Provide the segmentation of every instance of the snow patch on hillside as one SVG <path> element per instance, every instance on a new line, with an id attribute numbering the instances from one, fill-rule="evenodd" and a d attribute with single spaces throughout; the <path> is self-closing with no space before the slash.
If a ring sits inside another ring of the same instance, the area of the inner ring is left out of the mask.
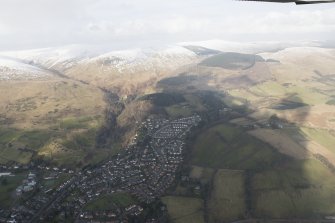
<path id="1" fill-rule="evenodd" d="M 167 46 L 163 46 L 159 48 L 139 48 L 127 50 L 110 51 L 107 47 L 99 46 L 73 45 L 67 46 L 20 51 L 0 52 L 0 56 L 3 55 L 2 61 L 1 72 L 2 78 L 17 77 L 21 76 L 25 73 L 37 76 L 43 72 L 36 67 L 48 69 L 53 69 L 65 73 L 72 68 L 80 70 L 89 68 L 93 70 L 98 69 L 108 72 L 127 72 L 134 73 L 142 71 L 158 71 L 164 69 L 177 69 L 182 66 L 197 63 L 209 55 L 205 55 L 197 54 L 185 46 L 190 46 L 226 52 L 232 52 L 258 54 L 266 58 L 279 59 L 292 51 L 297 50 L 296 54 L 311 53 L 314 52 L 306 52 L 306 49 L 311 48 L 319 49 L 320 53 L 325 53 L 325 48 L 316 48 L 322 43 L 314 42 L 254 42 L 244 43 L 219 40 L 207 40 L 209 41 L 191 42 L 185 42 L 174 45 Z M 16 58 L 11 60 L 7 58 Z"/>
<path id="2" fill-rule="evenodd" d="M 0 52 L 0 55 L 4 55 L 23 60 L 28 63 L 41 65 L 46 67 L 47 69 L 58 68 L 66 69 L 72 66 L 77 62 L 84 59 L 91 58 L 100 54 L 105 51 L 101 47 L 78 45 L 70 45 L 71 46 L 45 48 L 29 50 L 19 51 L 14 51 Z"/>
<path id="3" fill-rule="evenodd" d="M 183 42 L 178 44 L 181 46 L 188 46 L 190 45 L 199 46 L 211 49 L 218 50 L 225 52 L 230 52 L 245 53 L 256 54 L 264 52 L 273 52 L 285 49 L 286 48 L 293 47 L 316 46 L 320 46 L 320 43 L 316 42 L 301 41 L 297 42 L 291 41 L 293 42 L 278 42 L 274 41 L 260 42 L 236 42 L 216 39 L 212 40 L 193 42 Z"/>
<path id="4" fill-rule="evenodd" d="M 319 55 L 317 56 L 331 57 L 335 57 L 335 51 L 334 49 L 330 49 L 315 47 L 290 47 L 292 48 L 287 48 L 277 52 L 271 53 L 264 53 L 258 54 L 266 59 L 270 58 L 275 59 L 284 59 L 288 57 L 288 55 L 292 58 L 297 58 L 295 59 L 302 58 L 308 56 Z"/>
<path id="5" fill-rule="evenodd" d="M 190 63 L 195 60 L 197 56 L 195 53 L 180 46 L 171 46 L 169 47 L 156 49 L 152 48 L 143 49 L 137 48 L 138 49 L 120 51 L 116 51 L 101 55 L 97 57 L 93 58 L 88 61 L 81 61 L 84 63 L 91 62 L 100 63 L 102 68 L 107 69 L 115 69 L 120 72 L 122 72 L 126 70 L 130 71 L 134 71 L 137 69 L 145 70 L 149 70 L 161 68 L 169 68 L 176 67 Z"/>
<path id="6" fill-rule="evenodd" d="M 17 60 L 4 57 L 0 57 L 0 80 L 13 80 L 32 79 L 36 79 L 38 78 L 50 76 L 50 74 L 44 71 L 37 67 L 21 62 Z"/>

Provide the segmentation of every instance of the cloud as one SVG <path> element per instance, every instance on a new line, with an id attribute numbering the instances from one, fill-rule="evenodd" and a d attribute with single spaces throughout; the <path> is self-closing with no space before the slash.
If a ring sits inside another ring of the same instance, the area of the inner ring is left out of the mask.
<path id="1" fill-rule="evenodd" d="M 289 34 L 303 33 L 318 32 L 335 32 L 335 8 L 332 9 L 327 10 L 319 11 L 321 10 L 313 11 L 293 11 L 284 13 L 272 12 L 267 13 L 263 16 L 251 15 L 241 16 L 237 18 L 235 17 L 230 17 L 225 20 L 225 22 L 221 23 L 221 27 L 224 27 L 226 32 L 237 33 L 254 33 L 265 34 L 263 33 L 272 34 L 284 33 Z"/>
<path id="2" fill-rule="evenodd" d="M 0 23 L 0 35 L 4 35 L 8 34 L 9 30 L 8 27 L 7 27 L 3 24 Z"/>
<path id="3" fill-rule="evenodd" d="M 335 34 L 335 7 L 331 4 L 326 6 L 320 5 L 299 7 L 292 4 L 272 4 L 211 0 L 186 0 L 182 1 L 176 0 L 162 1 L 154 0 L 46 0 L 1 0 L 0 5 L 0 49 L 17 47 L 22 48 L 42 47 L 52 45 L 61 45 L 74 43 L 89 44 L 113 44 L 117 46 L 128 46 L 148 44 L 156 42 L 160 44 L 181 41 L 189 41 L 215 38 L 249 40 L 253 38 L 260 38 L 264 40 L 279 40 L 284 37 L 290 39 L 304 38 L 311 39 L 317 38 L 328 39 Z"/>

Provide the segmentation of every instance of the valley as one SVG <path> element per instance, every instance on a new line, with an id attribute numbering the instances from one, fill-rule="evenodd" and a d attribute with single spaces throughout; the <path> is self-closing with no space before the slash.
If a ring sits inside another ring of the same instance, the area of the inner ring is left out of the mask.
<path id="1" fill-rule="evenodd" d="M 0 63 L 0 173 L 10 172 L 12 176 L 1 176 L 0 191 L 7 191 L 0 203 L 0 218 L 12 219 L 11 213 L 23 222 L 63 221 L 70 218 L 74 222 L 88 222 L 99 219 L 138 222 L 212 222 L 232 222 L 236 221 L 253 222 L 330 222 L 335 215 L 335 207 L 333 203 L 335 196 L 335 156 L 334 152 L 335 134 L 335 107 L 333 103 L 335 92 L 332 82 L 335 68 L 335 49 L 316 47 L 289 47 L 275 51 L 247 49 L 244 53 L 224 51 L 224 45 L 216 48 L 191 45 L 175 46 L 166 49 L 123 51 L 78 57 L 70 54 L 63 60 L 52 61 L 52 51 L 48 52 L 49 60 L 41 56 L 47 52 L 5 53 L 11 57 L 17 57 L 16 63 Z M 36 174 L 36 186 L 30 191 L 17 195 L 16 191 L 30 171 Z"/>

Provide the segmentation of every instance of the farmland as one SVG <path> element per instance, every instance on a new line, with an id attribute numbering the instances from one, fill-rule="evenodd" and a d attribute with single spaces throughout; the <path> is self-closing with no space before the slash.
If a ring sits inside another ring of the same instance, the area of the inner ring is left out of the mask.
<path id="1" fill-rule="evenodd" d="M 335 153 L 335 146 L 334 148 L 335 142 L 335 138 L 334 133 L 331 132 L 331 131 L 313 128 L 301 128 L 301 131 L 313 140 L 314 140 L 328 149 L 332 152 Z"/>
<path id="2" fill-rule="evenodd" d="M 203 208 L 203 200 L 195 198 L 183 197 L 171 196 L 167 196 L 162 198 L 163 203 L 166 205 L 170 216 L 171 222 L 180 223 L 194 222 L 195 223 L 204 223 Z"/>
<path id="3" fill-rule="evenodd" d="M 327 169 L 319 162 L 315 160 L 307 160 L 305 161 L 298 161 L 289 164 L 284 168 L 273 170 L 255 174 L 252 181 L 252 187 L 254 191 L 253 207 L 255 216 L 261 217 L 264 216 L 271 218 L 293 218 L 308 217 L 312 218 L 318 217 L 321 215 L 331 215 L 335 213 L 335 205 L 332 205 L 331 199 L 334 199 L 335 193 L 335 188 L 333 187 L 335 180 L 331 172 Z"/>
<path id="4" fill-rule="evenodd" d="M 194 145 L 194 150 L 192 154 L 192 164 L 205 167 L 218 168 L 249 169 L 269 168 L 276 161 L 280 160 L 281 156 L 275 149 L 255 138 L 249 135 L 237 127 L 227 124 L 221 124 L 210 128 L 201 134 L 197 138 Z"/>
<path id="5" fill-rule="evenodd" d="M 88 150 L 93 148 L 95 141 L 95 135 L 104 118 L 102 112 L 105 106 L 102 92 L 98 89 L 72 80 L 56 78 L 51 78 L 50 80 L 40 81 L 16 81 L 9 84 L 1 83 L 0 112 L 0 151 L 0 163 L 5 164 L 16 163 L 23 164 L 27 164 L 38 156 L 52 161 L 60 165 L 64 164 L 73 167 L 80 162 L 83 163 Z M 68 159 L 73 156 L 72 160 Z"/>
<path id="6" fill-rule="evenodd" d="M 4 172 L 27 168 L 37 174 L 36 192 L 52 203 L 42 203 L 42 209 L 20 215 L 24 218 L 54 215 L 61 223 L 68 214 L 78 216 L 83 221 L 103 215 L 115 208 L 121 210 L 118 217 L 143 218 L 149 216 L 160 222 L 164 219 L 174 222 L 227 222 L 254 219 L 266 222 L 275 219 L 319 220 L 335 214 L 335 183 L 334 178 L 335 168 L 334 131 L 335 127 L 334 86 L 334 52 L 327 49 L 288 49 L 259 54 L 226 53 L 194 46 L 188 48 L 205 57 L 192 58 L 182 66 L 153 71 L 134 68 L 129 73 L 111 67 L 119 60 L 112 58 L 100 59 L 86 67 L 79 63 L 59 76 L 41 80 L 0 82 L 0 161 Z M 10 207 L 13 193 L 24 177 L 18 176 L 6 177 L 0 186 L 1 205 Z M 190 126 L 183 121 L 176 123 L 172 120 L 190 116 L 197 117 L 199 124 Z M 32 199 L 30 203 L 19 203 L 33 209 L 41 201 Z M 184 127 L 188 130 L 179 135 L 178 131 Z M 51 211 L 40 214 L 43 207 Z M 69 207 L 77 207 L 74 212 Z M 140 206 L 131 207 L 135 203 Z M 20 210 L 15 206 L 13 210 Z"/>
<path id="7" fill-rule="evenodd" d="M 22 182 L 26 175 L 25 173 L 20 173 L 14 176 L 4 176 L 0 177 L 0 208 L 4 208 L 8 207 L 13 204 L 13 203 L 15 200 L 15 190 Z"/>
<path id="8" fill-rule="evenodd" d="M 99 119 L 93 118 L 83 120 L 82 118 L 76 119 L 72 118 L 61 121 L 59 127 L 51 127 L 47 129 L 36 129 L 28 131 L 17 129 L 7 128 L 0 128 L 0 155 L 1 159 L 0 162 L 4 164 L 11 162 L 16 162 L 26 164 L 30 162 L 37 154 L 53 161 L 59 164 L 72 165 L 76 160 L 83 161 L 88 151 L 92 150 L 94 146 Z"/>
<path id="9" fill-rule="evenodd" d="M 244 218 L 246 210 L 245 201 L 244 174 L 243 171 L 225 170 L 218 170 L 214 177 L 213 189 L 210 193 L 210 197 L 208 202 L 209 222 L 230 222 L 239 219 Z"/>
<path id="10" fill-rule="evenodd" d="M 335 195 L 334 180 L 333 173 L 319 161 L 309 156 L 307 151 L 298 143 L 293 141 L 304 136 L 298 131 L 294 131 L 293 138 L 287 137 L 284 132 L 264 129 L 262 134 L 258 134 L 256 130 L 250 135 L 240 127 L 229 124 L 217 124 L 202 131 L 193 145 L 192 157 L 191 161 L 193 165 L 190 172 L 190 177 L 199 181 L 204 185 L 211 185 L 207 195 L 205 195 L 208 205 L 205 212 L 208 217 L 209 222 L 227 222 L 237 219 L 243 219 L 249 215 L 259 218 L 320 218 L 320 216 L 331 215 L 335 213 L 335 206 L 330 204 Z M 263 143 L 253 136 L 258 136 L 262 140 L 267 141 L 271 144 Z M 285 145 L 296 149 L 296 151 L 285 150 Z M 268 131 L 267 139 L 261 137 Z M 248 146 L 242 144 L 246 142 Z"/>

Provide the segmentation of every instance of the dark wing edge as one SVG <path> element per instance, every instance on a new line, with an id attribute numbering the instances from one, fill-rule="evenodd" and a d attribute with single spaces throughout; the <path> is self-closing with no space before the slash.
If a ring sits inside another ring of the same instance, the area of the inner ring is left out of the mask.
<path id="1" fill-rule="evenodd" d="M 335 1 L 335 0 L 319 0 L 319 1 L 317 0 L 313 1 L 315 0 L 310 1 L 302 0 L 295 0 L 297 1 L 291 0 L 236 0 L 239 1 L 252 1 L 263 2 L 267 2 L 284 3 L 294 3 L 298 5 L 308 4 L 312 4 L 329 3 L 334 3 Z"/>
<path id="2" fill-rule="evenodd" d="M 313 4 L 328 3 L 334 3 L 335 1 L 335 0 L 330 0 L 332 1 L 296 1 L 294 2 L 298 5 L 305 4 Z"/>

